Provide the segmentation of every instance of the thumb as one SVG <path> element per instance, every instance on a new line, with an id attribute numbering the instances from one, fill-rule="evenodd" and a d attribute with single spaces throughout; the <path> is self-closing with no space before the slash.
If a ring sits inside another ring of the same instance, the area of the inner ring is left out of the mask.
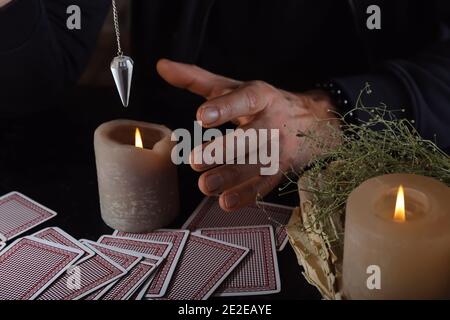
<path id="1" fill-rule="evenodd" d="M 200 95 L 207 99 L 209 99 L 223 95 L 238 87 L 241 83 L 241 82 L 214 74 L 199 67 L 198 66 L 175 62 L 167 59 L 162 59 L 158 61 L 156 68 L 159 74 L 165 81 L 174 86 L 179 88 L 186 89 L 195 94 Z"/>

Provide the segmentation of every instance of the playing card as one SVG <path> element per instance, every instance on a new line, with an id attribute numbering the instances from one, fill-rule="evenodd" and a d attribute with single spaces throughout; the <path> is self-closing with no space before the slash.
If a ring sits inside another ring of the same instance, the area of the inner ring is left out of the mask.
<path id="1" fill-rule="evenodd" d="M 69 274 L 67 273 L 60 277 L 41 294 L 38 298 L 38 300 L 75 300 L 80 299 L 118 279 L 127 273 L 127 271 L 115 262 L 96 249 L 86 244 L 90 249 L 94 251 L 95 255 L 74 267 L 74 271 Z M 80 278 L 78 279 L 74 278 L 75 274 Z"/>
<path id="2" fill-rule="evenodd" d="M 195 235 L 191 234 L 188 239 L 166 294 L 163 298 L 154 298 L 156 299 L 179 300 L 206 300 L 236 267 L 248 253 L 249 249 L 200 235 Z"/>
<path id="3" fill-rule="evenodd" d="M 6 239 L 1 233 L 0 236 L 0 252 L 6 245 Z"/>
<path id="4" fill-rule="evenodd" d="M 151 277 L 152 273 L 157 269 L 157 265 L 149 263 L 144 261 L 135 266 L 126 276 L 122 279 L 109 291 L 105 295 L 100 298 L 103 300 L 125 300 L 129 298 L 133 293 L 135 293 L 144 282 Z"/>
<path id="5" fill-rule="evenodd" d="M 97 242 L 100 243 L 110 245 L 116 247 L 133 251 L 138 252 L 142 254 L 154 256 L 162 258 L 164 261 L 173 247 L 172 243 L 152 240 L 146 240 L 131 238 L 106 235 L 101 237 Z M 140 291 L 137 295 L 137 299 L 140 300 L 144 296 L 145 292 L 151 284 L 153 277 L 147 280 L 140 289 Z M 148 257 L 144 256 L 144 261 L 149 263 L 153 263 L 153 259 L 149 259 Z"/>
<path id="6" fill-rule="evenodd" d="M 41 205 L 27 197 L 17 192 L 12 192 L 6 195 L 5 195 L 0 198 L 0 233 L 6 240 L 10 240 L 19 235 L 48 220 L 56 216 L 57 213 Z"/>
<path id="7" fill-rule="evenodd" d="M 96 299 L 100 298 L 103 300 L 122 300 L 126 299 L 138 289 L 142 286 L 145 281 L 149 279 L 153 272 L 156 270 L 163 260 L 163 258 L 148 254 L 138 254 L 138 256 L 145 259 L 147 261 L 140 261 L 137 265 L 128 266 L 129 272 L 128 274 L 121 278 L 115 283 L 104 290 L 102 294 L 98 295 Z M 102 247 L 126 253 L 132 255 L 136 255 L 136 253 L 131 251 L 89 241 L 88 242 L 89 244 L 100 249 Z M 103 293 L 107 293 L 104 296 Z"/>
<path id="8" fill-rule="evenodd" d="M 81 257 L 83 252 L 79 250 L 67 247 L 40 239 L 32 237 L 25 237 L 15 241 L 0 253 L 0 300 L 28 300 L 34 299 Z"/>
<path id="9" fill-rule="evenodd" d="M 152 272 L 152 274 L 141 285 L 134 290 L 127 299 L 129 298 L 135 300 L 139 300 L 143 299 L 145 295 L 155 276 L 155 273 Z M 165 259 L 159 257 L 156 259 L 147 259 L 141 263 L 147 263 L 151 265 L 155 265 L 155 270 L 153 271 L 157 271 Z"/>
<path id="10" fill-rule="evenodd" d="M 225 280 L 215 293 L 216 296 L 229 296 L 258 295 L 278 293 L 281 287 L 275 244 L 274 233 L 271 225 L 263 226 L 227 228 L 205 229 L 197 231 L 201 234 L 216 239 L 246 247 L 250 249 L 249 253 L 242 262 Z"/>
<path id="11" fill-rule="evenodd" d="M 58 243 L 65 246 L 73 248 L 78 249 L 84 252 L 83 257 L 76 263 L 78 264 L 86 260 L 95 255 L 95 253 L 89 248 L 65 232 L 61 229 L 57 227 L 50 227 L 37 232 L 33 236 L 37 238 L 43 239 L 51 242 Z"/>
<path id="12" fill-rule="evenodd" d="M 172 243 L 158 241 L 137 239 L 107 235 L 105 235 L 99 238 L 98 243 L 108 245 L 110 246 L 128 250 L 142 254 L 150 255 L 163 258 L 166 258 L 172 247 Z M 148 261 L 148 258 L 145 258 L 144 261 Z"/>
<path id="13" fill-rule="evenodd" d="M 275 231 L 276 246 L 279 251 L 283 250 L 288 240 L 285 226 L 288 222 L 294 208 L 285 206 L 261 202 L 236 211 L 231 213 L 223 211 L 220 207 L 217 198 L 213 197 L 206 197 L 200 204 L 181 229 L 187 229 L 193 231 L 198 229 L 209 228 L 236 227 L 241 226 L 272 225 Z"/>
<path id="14" fill-rule="evenodd" d="M 105 287 L 97 290 L 92 296 L 92 300 L 98 300 L 114 287 L 121 283 L 126 283 L 129 281 L 128 278 L 131 270 L 136 267 L 143 258 L 143 256 L 130 251 L 117 248 L 97 243 L 92 241 L 86 240 L 80 240 L 81 243 L 89 245 L 105 255 L 112 260 L 117 263 L 124 268 L 127 272 L 127 274 L 120 278 L 112 282 Z M 124 292 L 123 294 L 128 294 L 128 292 Z M 121 284 L 126 289 L 127 287 Z M 91 293 L 89 296 L 91 297 Z"/>
<path id="15" fill-rule="evenodd" d="M 145 295 L 146 298 L 158 297 L 162 297 L 165 293 L 169 284 L 175 269 L 189 235 L 189 230 L 177 230 L 161 229 L 150 233 L 142 234 L 135 234 L 116 231 L 112 234 L 116 236 L 147 240 L 160 241 L 172 243 L 173 245 L 168 255 L 156 272 L 151 282 Z"/>
<path id="16" fill-rule="evenodd" d="M 83 239 L 79 241 L 85 245 L 93 248 L 100 252 L 113 261 L 118 264 L 124 269 L 129 270 L 142 260 L 143 256 L 134 252 L 103 244 L 97 243 L 93 241 Z"/>

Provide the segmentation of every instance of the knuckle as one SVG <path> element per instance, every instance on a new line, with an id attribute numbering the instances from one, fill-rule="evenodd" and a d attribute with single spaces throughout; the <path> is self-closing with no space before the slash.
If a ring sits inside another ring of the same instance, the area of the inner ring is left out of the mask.
<path id="1" fill-rule="evenodd" d="M 264 92 L 271 91 L 273 91 L 275 88 L 273 86 L 266 82 L 259 80 L 257 80 L 252 82 L 253 86 L 257 87 L 260 90 Z"/>
<path id="2" fill-rule="evenodd" d="M 245 91 L 245 96 L 246 102 L 250 111 L 254 110 L 258 108 L 258 104 L 259 98 L 258 94 L 255 90 L 250 87 L 246 90 Z"/>
<path id="3" fill-rule="evenodd" d="M 273 101 L 273 99 L 277 98 L 280 94 L 279 90 L 278 90 L 274 87 L 266 82 L 257 80 L 252 82 L 252 86 L 256 88 L 259 94 L 264 96 L 268 101 Z"/>
<path id="4" fill-rule="evenodd" d="M 270 85 L 263 81 L 259 80 L 253 80 L 255 81 L 250 81 L 249 83 L 250 85 L 260 89 L 263 89 L 269 86 L 270 86 Z"/>

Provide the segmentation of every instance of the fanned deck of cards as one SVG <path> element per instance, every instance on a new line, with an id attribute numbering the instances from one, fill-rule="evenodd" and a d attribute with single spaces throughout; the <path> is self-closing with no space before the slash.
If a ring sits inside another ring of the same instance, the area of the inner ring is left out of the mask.
<path id="1" fill-rule="evenodd" d="M 283 250 L 288 241 L 285 225 L 289 222 L 293 209 L 294 208 L 290 207 L 262 202 L 256 204 L 236 211 L 232 213 L 227 212 L 221 209 L 217 198 L 213 197 L 206 197 L 183 226 L 182 229 L 187 229 L 193 231 L 204 228 L 231 227 L 248 226 L 265 225 L 269 224 L 273 226 L 275 232 L 276 246 L 279 251 Z"/>
<path id="2" fill-rule="evenodd" d="M 143 234 L 135 234 L 116 231 L 114 233 L 115 236 L 123 237 L 127 237 L 145 240 L 161 241 L 173 243 L 173 245 L 166 259 L 155 275 L 145 294 L 145 298 L 155 298 L 164 296 L 174 271 L 185 245 L 187 239 L 189 235 L 189 231 L 183 230 L 174 230 L 162 229 L 151 233 Z"/>
<path id="3" fill-rule="evenodd" d="M 142 300 L 205 300 L 212 296 L 234 296 L 272 294 L 279 292 L 281 287 L 276 250 L 284 248 L 287 238 L 284 226 L 289 220 L 293 208 L 265 203 L 259 203 L 234 213 L 227 213 L 220 209 L 216 198 L 205 198 L 181 229 L 163 229 L 143 234 L 136 234 L 116 231 L 111 235 L 102 235 L 97 241 L 79 240 L 58 227 L 47 227 L 22 238 L 16 238 L 55 216 L 55 212 L 17 192 L 12 192 L 0 198 L 0 300 L 124 300 L 131 299 Z"/>
<path id="4" fill-rule="evenodd" d="M 135 292 L 140 285 L 149 278 L 152 273 L 158 266 L 163 259 L 156 256 L 144 255 L 135 252 L 114 247 L 85 240 L 81 240 L 81 242 L 87 244 L 101 252 L 122 266 L 127 272 L 127 274 L 121 278 L 113 282 L 104 288 L 99 290 L 91 295 L 92 300 L 102 299 L 103 300 L 125 300 Z M 147 260 L 151 259 L 153 263 L 151 263 Z M 147 261 L 142 261 L 145 257 Z"/>

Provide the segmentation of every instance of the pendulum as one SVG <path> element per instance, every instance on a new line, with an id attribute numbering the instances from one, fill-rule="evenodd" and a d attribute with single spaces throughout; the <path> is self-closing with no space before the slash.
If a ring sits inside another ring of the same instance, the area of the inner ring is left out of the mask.
<path id="1" fill-rule="evenodd" d="M 116 4 L 115 0 L 112 0 L 113 15 L 115 32 L 117 41 L 117 56 L 112 60 L 110 68 L 118 91 L 124 108 L 128 106 L 129 102 L 130 93 L 134 61 L 129 57 L 124 55 L 121 47 L 120 38 L 120 33 L 118 15 Z"/>

